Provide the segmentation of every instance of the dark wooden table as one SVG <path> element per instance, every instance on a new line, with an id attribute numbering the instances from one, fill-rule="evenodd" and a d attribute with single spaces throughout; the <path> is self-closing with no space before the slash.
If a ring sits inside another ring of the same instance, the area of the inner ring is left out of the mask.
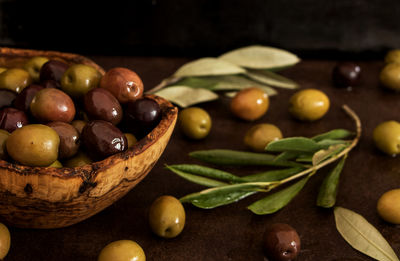
<path id="1" fill-rule="evenodd" d="M 396 253 L 400 255 L 400 227 L 384 223 L 376 213 L 376 203 L 381 194 L 400 185 L 400 159 L 386 156 L 376 150 L 371 137 L 373 129 L 377 124 L 385 120 L 400 120 L 399 108 L 400 94 L 386 91 L 380 87 L 377 78 L 383 62 L 361 62 L 363 76 L 361 85 L 351 91 L 334 88 L 331 83 L 331 71 L 335 61 L 306 60 L 282 73 L 300 83 L 302 88 L 318 88 L 327 93 L 331 100 L 331 109 L 323 119 L 313 123 L 304 123 L 294 120 L 288 113 L 288 100 L 293 91 L 280 89 L 279 95 L 271 98 L 270 109 L 263 118 L 253 123 L 244 122 L 233 117 L 229 110 L 229 99 L 224 97 L 219 100 L 200 105 L 209 112 L 213 120 L 213 127 L 209 136 L 201 141 L 191 141 L 183 137 L 182 133 L 176 129 L 167 148 L 155 167 L 145 179 L 123 198 L 105 210 L 89 219 L 71 227 L 51 230 L 37 230 L 10 228 L 12 239 L 11 250 L 5 260 L 30 260 L 63 261 L 96 260 L 98 254 L 105 245 L 115 240 L 128 239 L 136 241 L 143 247 L 148 260 L 208 260 L 264 260 L 261 247 L 262 235 L 267 225 L 277 222 L 288 223 L 298 230 L 302 243 L 302 249 L 298 260 L 329 261 L 347 257 L 353 260 L 372 260 L 351 248 L 341 237 L 336 229 L 332 210 L 319 209 L 315 204 L 318 189 L 329 167 L 322 170 L 310 180 L 301 193 L 285 208 L 273 215 L 257 216 L 246 210 L 246 206 L 264 195 L 256 195 L 237 203 L 212 210 L 201 210 L 185 204 L 187 222 L 183 232 L 178 238 L 167 240 L 161 239 L 151 233 L 147 220 L 147 211 L 153 200 L 161 195 L 168 194 L 178 197 L 200 190 L 200 186 L 189 183 L 164 169 L 164 164 L 185 163 L 200 163 L 186 156 L 192 150 L 219 148 L 234 149 L 245 149 L 242 141 L 245 132 L 255 123 L 268 122 L 278 125 L 285 136 L 310 136 L 336 128 L 354 129 L 354 124 L 341 109 L 342 104 L 347 104 L 361 117 L 363 133 L 360 143 L 350 154 L 341 177 L 337 205 L 348 208 L 361 214 L 379 230 L 393 247 Z M 93 60 L 106 69 L 118 66 L 132 68 L 142 77 L 146 89 L 150 89 L 190 59 L 178 58 L 107 57 L 93 56 Z M 244 174 L 259 171 L 264 168 L 229 168 L 233 173 Z"/>

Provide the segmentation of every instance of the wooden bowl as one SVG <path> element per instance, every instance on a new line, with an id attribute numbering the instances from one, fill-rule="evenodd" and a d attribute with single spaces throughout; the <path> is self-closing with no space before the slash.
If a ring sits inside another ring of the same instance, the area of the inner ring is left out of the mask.
<path id="1" fill-rule="evenodd" d="M 175 126 L 177 115 L 177 108 L 161 97 L 149 95 L 161 106 L 162 118 L 158 126 L 129 150 L 109 157 L 104 160 L 81 167 L 60 169 L 44 167 L 31 167 L 10 163 L 0 160 L 0 215 L 4 222 L 14 226 L 28 228 L 57 228 L 72 225 L 88 218 L 109 206 L 127 193 L 146 176 L 159 159 L 167 144 Z M 27 59 L 33 56 L 44 56 L 54 59 L 61 60 L 69 64 L 80 63 L 91 65 L 104 74 L 104 70 L 88 58 L 73 54 L 48 51 L 43 51 L 0 48 L 0 66 L 11 67 L 21 67 Z"/>

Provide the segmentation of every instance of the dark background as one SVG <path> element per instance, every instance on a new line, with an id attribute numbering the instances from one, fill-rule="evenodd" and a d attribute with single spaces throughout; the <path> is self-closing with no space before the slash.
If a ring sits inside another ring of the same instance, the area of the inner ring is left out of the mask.
<path id="1" fill-rule="evenodd" d="M 131 1 L 111 0 L 104 3 L 100 1 L 38 1 L 0 0 L 0 45 L 7 46 L 66 51 L 86 54 L 158 56 L 195 56 L 218 55 L 228 50 L 252 44 L 265 44 L 288 49 L 306 57 L 334 57 L 351 55 L 360 58 L 380 57 L 387 49 L 400 47 L 400 2 L 396 0 L 338 0 L 334 1 L 312 0 L 203 0 L 192 1 L 184 0 L 151 0 Z"/>

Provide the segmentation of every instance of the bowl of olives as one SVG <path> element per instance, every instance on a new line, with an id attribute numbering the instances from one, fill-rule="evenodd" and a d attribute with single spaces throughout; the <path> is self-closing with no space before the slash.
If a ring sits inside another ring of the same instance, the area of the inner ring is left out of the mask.
<path id="1" fill-rule="evenodd" d="M 126 68 L 114 68 L 106 72 L 98 65 L 88 58 L 75 54 L 47 51 L 0 48 L 0 216 L 3 221 L 13 226 L 29 228 L 57 228 L 72 225 L 88 218 L 106 208 L 125 195 L 148 174 L 163 152 L 173 131 L 177 117 L 177 108 L 161 97 L 143 94 L 143 83 L 136 73 Z"/>

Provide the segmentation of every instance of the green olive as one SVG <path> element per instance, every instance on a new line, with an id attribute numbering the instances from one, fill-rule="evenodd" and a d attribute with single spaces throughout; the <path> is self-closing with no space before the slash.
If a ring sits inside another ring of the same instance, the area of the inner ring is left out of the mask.
<path id="1" fill-rule="evenodd" d="M 4 160 L 8 159 L 7 158 L 6 142 L 10 134 L 10 133 L 5 130 L 0 129 L 0 159 Z"/>
<path id="2" fill-rule="evenodd" d="M 329 109 L 330 105 L 329 99 L 326 94 L 319 90 L 315 89 L 307 89 L 296 92 L 290 99 L 290 103 L 289 112 L 296 118 L 303 121 L 313 121 L 317 120 L 321 118 L 326 114 Z"/>
<path id="3" fill-rule="evenodd" d="M 61 86 L 62 90 L 68 94 L 73 97 L 78 97 L 82 96 L 92 89 L 98 87 L 101 78 L 101 74 L 94 68 L 90 66 L 82 64 L 74 64 L 68 68 L 63 75 L 61 79 Z"/>
<path id="4" fill-rule="evenodd" d="M 64 162 L 64 166 L 70 168 L 79 167 L 93 163 L 92 162 L 92 160 L 84 153 L 80 151 L 73 157 L 69 159 Z"/>
<path id="5" fill-rule="evenodd" d="M 394 189 L 389 191 L 388 191 L 382 195 L 378 201 L 377 205 L 377 209 L 378 213 L 384 220 L 393 224 L 400 224 L 400 189 Z"/>
<path id="6" fill-rule="evenodd" d="M 0 223 L 0 260 L 3 260 L 9 252 L 11 241 L 10 233 L 7 227 L 2 223 Z"/>
<path id="7" fill-rule="evenodd" d="M 129 240 L 118 240 L 120 241 L 115 241 L 109 244 L 102 249 L 98 257 L 97 261 L 145 261 L 146 259 L 145 254 L 143 250 L 140 245 L 133 241 Z"/>
<path id="8" fill-rule="evenodd" d="M 396 155 L 400 153 L 400 123 L 396 121 L 388 121 L 381 123 L 374 129 L 373 134 L 373 139 L 377 148 L 383 152 L 389 155 Z"/>
<path id="9" fill-rule="evenodd" d="M 400 63 L 400 51 L 399 49 L 395 49 L 390 51 L 386 54 L 385 59 L 385 63 Z"/>
<path id="10" fill-rule="evenodd" d="M 134 147 L 132 146 L 137 143 L 137 139 L 136 138 L 133 134 L 129 133 L 124 133 L 124 134 L 127 139 L 128 144 L 128 148 Z"/>
<path id="11" fill-rule="evenodd" d="M 248 130 L 245 135 L 244 140 L 245 145 L 249 147 L 253 150 L 258 152 L 262 152 L 265 151 L 265 146 L 272 141 L 277 140 L 282 138 L 282 134 L 280 130 L 277 126 L 270 124 L 257 124 Z"/>
<path id="12" fill-rule="evenodd" d="M 212 125 L 212 121 L 210 115 L 204 110 L 200 108 L 196 107 L 191 107 L 193 108 L 188 108 L 183 110 L 179 113 L 179 117 L 178 121 L 181 129 L 186 136 L 192 139 L 202 139 L 206 137 L 209 133 L 211 129 Z"/>
<path id="13" fill-rule="evenodd" d="M 50 165 L 47 167 L 58 168 L 62 168 L 63 167 L 62 163 L 58 160 L 55 161 Z"/>
<path id="14" fill-rule="evenodd" d="M 71 122 L 71 125 L 75 127 L 77 130 L 79 134 L 81 134 L 83 129 L 87 122 L 82 120 L 75 120 Z"/>
<path id="15" fill-rule="evenodd" d="M 379 78 L 380 76 L 380 81 L 382 85 L 388 88 L 396 91 L 400 91 L 400 63 L 390 63 L 385 66 L 380 73 Z"/>
<path id="16" fill-rule="evenodd" d="M 57 160 L 60 139 L 56 131 L 46 125 L 36 124 L 32 124 L 30 125 L 26 125 L 12 132 L 7 140 L 6 145 L 8 154 L 15 160 L 23 165 L 34 166 L 48 166 Z"/>
<path id="17" fill-rule="evenodd" d="M 185 223 L 185 212 L 184 208 L 179 200 L 171 196 L 166 195 L 158 198 L 153 202 L 150 208 L 149 213 L 149 223 L 152 230 L 155 234 L 161 237 L 166 238 L 172 238 L 178 236 L 182 231 L 184 227 Z"/>
<path id="18" fill-rule="evenodd" d="M 259 88 L 252 87 L 254 88 L 249 88 L 239 91 L 231 101 L 230 108 L 233 114 L 238 117 L 244 120 L 251 121 L 261 118 L 267 111 L 269 107 L 269 100 L 268 96 L 264 91 Z"/>
<path id="19" fill-rule="evenodd" d="M 40 70 L 44 63 L 45 63 L 50 60 L 49 59 L 45 57 L 39 56 L 35 56 L 30 59 L 25 63 L 24 68 L 29 74 L 33 80 L 35 82 L 39 82 L 40 78 L 39 79 L 40 74 Z"/>
<path id="20" fill-rule="evenodd" d="M 19 93 L 26 87 L 32 83 L 32 79 L 28 72 L 25 70 L 18 68 L 14 68 L 6 70 L 2 73 L 0 73 L 0 89 L 6 89 Z"/>

